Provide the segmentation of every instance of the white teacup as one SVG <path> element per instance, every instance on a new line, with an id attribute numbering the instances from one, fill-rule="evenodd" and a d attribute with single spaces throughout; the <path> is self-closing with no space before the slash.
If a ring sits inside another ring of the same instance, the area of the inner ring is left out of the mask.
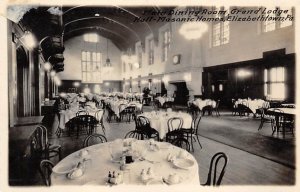
<path id="1" fill-rule="evenodd" d="M 83 150 L 79 152 L 80 157 L 85 157 L 89 154 L 87 150 Z"/>

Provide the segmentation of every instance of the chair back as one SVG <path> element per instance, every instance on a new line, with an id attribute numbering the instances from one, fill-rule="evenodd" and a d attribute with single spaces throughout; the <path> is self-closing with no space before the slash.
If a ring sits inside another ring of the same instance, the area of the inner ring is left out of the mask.
<path id="1" fill-rule="evenodd" d="M 102 134 L 94 133 L 95 134 L 88 135 L 84 140 L 83 144 L 83 148 L 93 145 L 101 143 L 103 143 L 107 142 L 107 138 L 103 135 Z"/>
<path id="2" fill-rule="evenodd" d="M 208 174 L 207 181 L 204 185 L 206 185 L 219 186 L 221 183 L 223 177 L 225 173 L 225 170 L 227 165 L 228 159 L 225 153 L 221 152 L 218 152 L 213 156 L 211 160 Z M 220 159 L 224 159 L 223 160 L 224 163 L 219 167 Z M 219 171 L 216 169 L 221 168 L 221 171 Z M 217 173 L 219 173 L 219 175 L 217 178 Z M 212 174 L 213 172 L 213 176 Z"/>
<path id="3" fill-rule="evenodd" d="M 168 123 L 168 130 L 169 132 L 181 129 L 183 124 L 183 119 L 179 117 L 174 117 L 169 119 L 167 125 Z"/>
<path id="4" fill-rule="evenodd" d="M 127 106 L 124 110 L 125 113 L 130 113 L 131 114 L 135 113 L 136 109 L 136 106 L 134 105 L 129 105 L 131 106 Z"/>
<path id="5" fill-rule="evenodd" d="M 202 117 L 200 112 L 196 117 L 193 118 L 192 123 L 192 128 L 193 132 L 197 135 L 198 133 L 199 125 Z"/>
<path id="6" fill-rule="evenodd" d="M 88 125 L 94 125 L 98 124 L 98 119 L 97 121 L 96 117 L 89 115 L 81 115 L 76 118 L 78 118 L 78 122 L 81 124 Z"/>
<path id="7" fill-rule="evenodd" d="M 172 140 L 172 141 L 171 143 L 176 146 L 186 150 L 186 151 L 190 152 L 190 145 L 188 140 L 184 138 L 180 137 L 175 138 L 177 139 Z"/>
<path id="8" fill-rule="evenodd" d="M 98 110 L 97 112 L 96 110 L 95 117 L 98 121 L 99 123 L 103 123 L 103 118 L 105 111 L 103 110 Z"/>
<path id="9" fill-rule="evenodd" d="M 137 116 L 136 119 L 136 129 L 139 130 L 144 130 L 150 128 L 151 128 L 149 119 L 147 117 L 143 116 Z"/>
<path id="10" fill-rule="evenodd" d="M 89 115 L 87 111 L 79 111 L 76 113 L 76 117 L 83 115 Z"/>
<path id="11" fill-rule="evenodd" d="M 31 148 L 36 152 L 40 152 L 45 151 L 48 147 L 48 141 L 47 128 L 41 125 L 39 125 L 36 129 L 33 136 L 31 144 Z"/>
<path id="12" fill-rule="evenodd" d="M 139 130 L 132 130 L 134 131 L 129 131 L 125 136 L 124 138 L 126 139 L 127 138 L 134 138 L 139 140 L 143 140 L 147 138 L 147 135 L 143 132 Z"/>
<path id="13" fill-rule="evenodd" d="M 52 169 L 54 166 L 54 164 L 49 160 L 42 160 L 40 163 L 40 172 L 43 179 L 44 183 L 46 186 L 50 186 L 51 184 L 51 177 Z"/>
<path id="14" fill-rule="evenodd" d="M 219 108 L 220 100 L 217 100 L 216 103 L 215 109 L 218 109 Z"/>

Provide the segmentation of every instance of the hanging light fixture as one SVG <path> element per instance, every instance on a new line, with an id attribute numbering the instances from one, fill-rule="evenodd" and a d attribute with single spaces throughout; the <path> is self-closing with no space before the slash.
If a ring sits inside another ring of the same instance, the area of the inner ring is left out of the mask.
<path id="1" fill-rule="evenodd" d="M 108 38 L 107 41 L 107 56 L 106 63 L 106 67 L 111 67 L 111 62 L 109 57 L 108 56 Z"/>
<path id="2" fill-rule="evenodd" d="M 202 22 L 185 22 L 187 23 L 183 23 L 179 30 L 179 33 L 185 37 L 186 39 L 190 40 L 197 39 L 201 38 L 204 33 L 208 30 L 208 25 L 206 23 Z"/>

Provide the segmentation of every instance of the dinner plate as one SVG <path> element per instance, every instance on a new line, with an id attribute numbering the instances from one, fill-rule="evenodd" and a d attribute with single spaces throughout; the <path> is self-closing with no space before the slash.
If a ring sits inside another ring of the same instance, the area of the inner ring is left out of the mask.
<path id="1" fill-rule="evenodd" d="M 167 178 L 163 178 L 162 181 L 167 184 L 170 185 L 178 184 L 182 182 L 182 178 L 180 177 L 178 181 L 179 182 L 173 182 L 171 181 Z"/>
<path id="2" fill-rule="evenodd" d="M 58 164 L 57 166 L 53 167 L 52 172 L 56 173 L 57 174 L 67 174 L 73 171 L 77 168 L 77 164 L 61 165 Z"/>
<path id="3" fill-rule="evenodd" d="M 163 180 L 159 179 L 149 179 L 146 183 L 146 185 L 153 185 L 160 184 L 164 184 Z"/>
<path id="4" fill-rule="evenodd" d="M 185 159 L 179 158 L 181 159 L 177 159 L 173 161 L 173 164 L 178 168 L 184 169 L 188 169 L 192 167 L 194 165 L 194 161 L 193 161 L 189 159 Z"/>

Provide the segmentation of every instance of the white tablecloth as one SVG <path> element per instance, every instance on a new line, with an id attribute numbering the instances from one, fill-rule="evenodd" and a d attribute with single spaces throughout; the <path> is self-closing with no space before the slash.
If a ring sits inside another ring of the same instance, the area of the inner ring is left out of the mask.
<path id="1" fill-rule="evenodd" d="M 170 97 L 164 97 L 158 96 L 160 97 L 154 98 L 160 102 L 160 103 L 162 107 L 164 103 L 167 102 L 174 102 L 174 98 Z"/>
<path id="2" fill-rule="evenodd" d="M 237 107 L 239 103 L 240 104 L 247 106 L 253 113 L 256 113 L 256 110 L 260 108 L 264 108 L 262 107 L 268 108 L 269 106 L 269 102 L 265 101 L 261 99 L 256 99 L 252 100 L 248 99 L 238 99 L 235 103 L 234 107 Z"/>
<path id="3" fill-rule="evenodd" d="M 209 99 L 201 100 L 203 99 L 195 99 L 197 100 L 193 101 L 194 106 L 195 105 L 201 110 L 206 106 L 212 106 L 213 108 L 216 107 L 216 101 Z"/>
<path id="4" fill-rule="evenodd" d="M 129 102 L 126 100 L 106 100 L 106 103 L 109 103 L 111 107 L 111 109 L 117 116 L 118 118 L 120 114 L 120 112 L 122 112 L 126 107 L 133 106 L 135 105 L 137 110 L 142 110 L 142 104 L 138 102 L 135 101 Z M 122 106 L 120 105 L 125 104 Z"/>
<path id="5" fill-rule="evenodd" d="M 59 128 L 61 129 L 65 129 L 65 124 L 71 119 L 75 117 L 76 117 L 76 113 L 80 110 L 76 109 L 78 110 L 70 109 L 66 109 L 68 110 L 61 110 L 59 113 L 60 116 L 59 121 Z M 96 108 L 92 108 L 87 106 L 85 109 L 87 111 L 89 115 L 94 116 L 95 116 L 97 111 L 99 111 L 100 110 Z M 99 121 L 101 118 L 103 114 L 103 110 L 101 114 L 100 112 L 97 120 Z"/>
<path id="6" fill-rule="evenodd" d="M 190 114 L 181 112 L 156 112 L 152 111 L 154 112 L 146 112 L 140 115 L 143 116 L 144 116 L 148 118 L 150 122 L 150 126 L 159 132 L 159 135 L 160 139 L 163 139 L 168 131 L 168 124 L 167 124 L 169 119 L 175 117 L 181 117 L 183 120 L 183 124 L 182 128 L 191 128 L 192 121 L 192 117 Z"/>
<path id="7" fill-rule="evenodd" d="M 143 161 L 137 160 L 129 165 L 127 171 L 125 172 L 120 171 L 120 164 L 111 161 L 111 150 L 109 146 L 111 146 L 113 142 L 104 143 L 91 146 L 82 150 L 88 150 L 88 156 L 86 157 L 92 159 L 85 162 L 85 167 L 84 175 L 75 179 L 70 179 L 64 174 L 58 174 L 54 172 L 52 173 L 51 178 L 52 185 L 82 185 L 86 184 L 95 185 L 106 185 L 108 174 L 110 170 L 111 174 L 114 170 L 117 173 L 123 174 L 124 180 L 124 184 L 137 185 L 146 185 L 142 181 L 140 173 L 144 169 L 146 170 L 150 167 L 158 178 L 161 177 L 168 178 L 169 174 L 175 174 L 182 178 L 182 182 L 177 185 L 195 185 L 200 186 L 199 181 L 198 164 L 194 157 L 189 153 L 182 149 L 165 142 L 158 143 L 158 145 L 162 145 L 165 147 L 157 151 L 150 150 L 149 145 L 149 141 L 142 141 L 141 140 L 133 142 L 133 148 L 139 151 L 143 151 L 146 159 L 159 162 L 154 164 L 147 161 Z M 80 155 L 80 150 L 71 154 L 59 162 L 52 170 L 68 170 L 77 165 L 82 159 Z M 167 160 L 168 155 L 177 156 L 182 151 L 184 151 L 186 158 L 191 160 L 195 163 L 187 170 L 185 169 L 175 168 L 173 164 Z M 123 141 L 121 139 L 119 149 L 122 150 Z"/>

